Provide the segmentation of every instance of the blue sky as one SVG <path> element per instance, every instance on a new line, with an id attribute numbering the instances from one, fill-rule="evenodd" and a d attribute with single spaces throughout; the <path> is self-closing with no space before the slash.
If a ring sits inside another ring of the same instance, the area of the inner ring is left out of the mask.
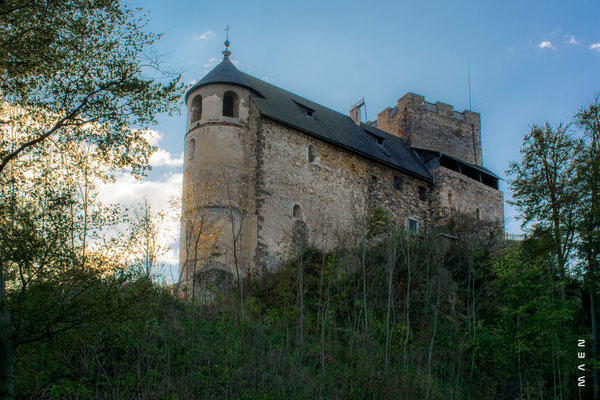
<path id="1" fill-rule="evenodd" d="M 484 166 L 504 177 L 508 162 L 518 158 L 522 138 L 533 123 L 569 121 L 578 108 L 590 102 L 600 89 L 600 2 L 596 1 L 440 1 L 264 1 L 182 1 L 138 0 L 127 3 L 149 11 L 149 30 L 165 33 L 157 47 L 165 55 L 170 67 L 183 73 L 184 80 L 188 83 L 198 80 L 220 60 L 225 36 L 224 28 L 229 23 L 232 58 L 241 70 L 343 113 L 360 98 L 365 97 L 369 119 L 374 119 L 379 111 L 395 104 L 397 99 L 409 91 L 423 95 L 430 102 L 440 101 L 450 104 L 460 111 L 468 108 L 467 60 L 471 70 L 472 110 L 481 113 Z M 185 111 L 179 116 L 162 118 L 157 128 L 162 136 L 158 145 L 175 157 L 182 152 L 185 129 Z M 181 172 L 181 167 L 163 165 L 154 170 L 148 179 L 161 180 Z M 512 220 L 516 213 L 506 206 L 507 231 L 518 232 L 518 223 Z M 504 181 L 501 188 L 507 200 L 511 195 Z"/>

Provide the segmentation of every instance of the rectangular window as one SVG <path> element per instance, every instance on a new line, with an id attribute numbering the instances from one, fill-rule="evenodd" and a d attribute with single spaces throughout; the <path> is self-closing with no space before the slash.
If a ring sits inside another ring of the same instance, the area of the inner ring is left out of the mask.
<path id="1" fill-rule="evenodd" d="M 396 175 L 393 178 L 393 185 L 394 189 L 401 190 L 402 190 L 402 181 L 400 177 Z"/>
<path id="2" fill-rule="evenodd" d="M 422 201 L 426 201 L 426 191 L 425 187 L 421 186 L 419 186 L 418 189 L 418 195 L 420 200 Z"/>
<path id="3" fill-rule="evenodd" d="M 376 186 L 378 181 L 377 176 L 373 175 L 371 177 L 371 184 L 372 186 Z"/>
<path id="4" fill-rule="evenodd" d="M 476 217 L 477 221 L 480 221 L 480 208 L 477 208 L 476 211 Z"/>
<path id="5" fill-rule="evenodd" d="M 418 223 L 417 221 L 410 218 L 408 220 L 408 227 L 409 231 L 416 233 L 418 232 Z"/>

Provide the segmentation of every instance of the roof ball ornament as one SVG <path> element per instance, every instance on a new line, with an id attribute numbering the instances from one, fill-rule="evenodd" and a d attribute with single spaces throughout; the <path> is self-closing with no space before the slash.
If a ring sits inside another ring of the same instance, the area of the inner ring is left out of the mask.
<path id="1" fill-rule="evenodd" d="M 226 48 L 222 53 L 224 57 L 228 57 L 232 54 L 231 53 L 229 50 L 230 42 L 228 39 L 228 34 L 230 29 L 231 29 L 229 25 L 227 25 L 225 30 L 227 33 L 226 42 L 225 40 L 224 44 Z"/>

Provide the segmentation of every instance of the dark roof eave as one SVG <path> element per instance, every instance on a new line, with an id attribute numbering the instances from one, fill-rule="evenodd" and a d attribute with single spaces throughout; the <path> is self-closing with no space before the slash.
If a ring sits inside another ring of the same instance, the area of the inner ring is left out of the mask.
<path id="1" fill-rule="evenodd" d="M 352 153 L 357 154 L 368 159 L 404 172 L 410 175 L 428 182 L 433 183 L 433 179 L 431 176 L 424 176 L 417 173 L 380 159 L 359 151 L 355 149 L 332 140 L 308 130 L 295 125 L 272 116 L 265 114 L 261 111 L 261 115 L 271 120 L 308 134 L 335 146 L 342 148 Z M 426 173 L 429 175 L 429 172 Z"/>
<path id="2" fill-rule="evenodd" d="M 445 157 L 453 160 L 468 167 L 470 167 L 476 170 L 481 173 L 482 173 L 499 180 L 505 180 L 486 168 L 480 167 L 476 165 L 467 162 L 455 157 L 439 151 L 425 149 L 419 148 L 412 148 L 415 150 L 420 151 L 424 151 L 436 154 L 438 158 Z"/>

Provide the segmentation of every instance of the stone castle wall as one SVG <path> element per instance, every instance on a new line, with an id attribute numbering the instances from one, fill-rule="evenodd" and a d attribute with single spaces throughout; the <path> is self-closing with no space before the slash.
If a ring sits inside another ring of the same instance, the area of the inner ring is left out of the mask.
<path id="1" fill-rule="evenodd" d="M 398 99 L 396 107 L 392 108 L 387 108 L 377 115 L 377 128 L 405 139 L 411 147 L 420 148 L 442 152 L 478 166 L 482 166 L 481 147 L 480 114 L 466 110 L 462 112 L 455 111 L 451 105 L 438 102 L 434 104 L 426 102 L 423 96 L 409 93 Z"/>
<path id="2" fill-rule="evenodd" d="M 191 279 L 189 265 L 196 247 L 188 245 L 190 238 L 197 237 L 198 215 L 213 227 L 212 246 L 218 255 L 209 261 L 234 275 L 234 255 L 246 274 L 254 267 L 276 268 L 278 259 L 293 248 L 299 227 L 306 229 L 307 241 L 322 248 L 331 248 L 339 244 L 348 244 L 348 233 L 367 219 L 375 208 L 385 209 L 394 222 L 408 227 L 409 219 L 417 222 L 419 231 L 424 232 L 455 211 L 475 215 L 486 221 L 503 221 L 502 193 L 462 174 L 440 166 L 435 168 L 435 185 L 386 165 L 363 157 L 314 137 L 261 116 L 247 89 L 236 85 L 212 84 L 200 88 L 188 97 L 188 109 L 191 116 L 195 95 L 203 96 L 202 117 L 197 121 L 189 117 L 185 143 L 180 262 L 181 282 Z M 378 115 L 378 127 L 407 140 L 412 146 L 441 151 L 471 163 L 481 165 L 481 146 L 479 138 L 479 114 L 464 111 L 459 118 L 450 106 L 444 104 L 426 105 L 422 96 L 409 94 L 399 99 L 395 113 L 390 107 Z M 223 94 L 230 89 L 239 95 L 239 115 L 235 117 L 222 117 Z M 240 232 L 235 255 L 232 246 L 232 218 L 235 232 Z M 197 259 L 202 269 L 207 263 Z"/>
<path id="3" fill-rule="evenodd" d="M 258 116 L 260 156 L 258 176 L 260 189 L 257 201 L 260 205 L 258 235 L 261 248 L 257 254 L 264 259 L 258 263 L 272 266 L 276 256 L 290 247 L 294 222 L 299 218 L 306 224 L 309 234 L 308 240 L 321 247 L 331 248 L 359 223 L 363 221 L 376 206 L 385 209 L 396 223 L 406 225 L 409 218 L 415 219 L 423 230 L 428 222 L 428 196 L 424 201 L 419 199 L 419 186 L 423 187 L 426 197 L 430 191 L 430 184 L 402 172 L 351 153 L 291 128 Z M 300 217 L 293 215 L 294 205 L 301 206 L 302 213 Z M 309 161 L 309 149 L 310 145 L 316 153 L 314 161 Z M 395 175 L 401 181 L 400 188 L 394 188 Z"/>
<path id="4" fill-rule="evenodd" d="M 456 171 L 443 167 L 436 167 L 435 185 L 431 195 L 432 205 L 432 217 L 439 221 L 443 221 L 448 216 L 456 213 L 469 215 L 478 218 L 482 221 L 493 222 L 497 222 L 503 229 L 504 225 L 503 204 L 503 194 L 502 192 L 466 176 Z"/>

